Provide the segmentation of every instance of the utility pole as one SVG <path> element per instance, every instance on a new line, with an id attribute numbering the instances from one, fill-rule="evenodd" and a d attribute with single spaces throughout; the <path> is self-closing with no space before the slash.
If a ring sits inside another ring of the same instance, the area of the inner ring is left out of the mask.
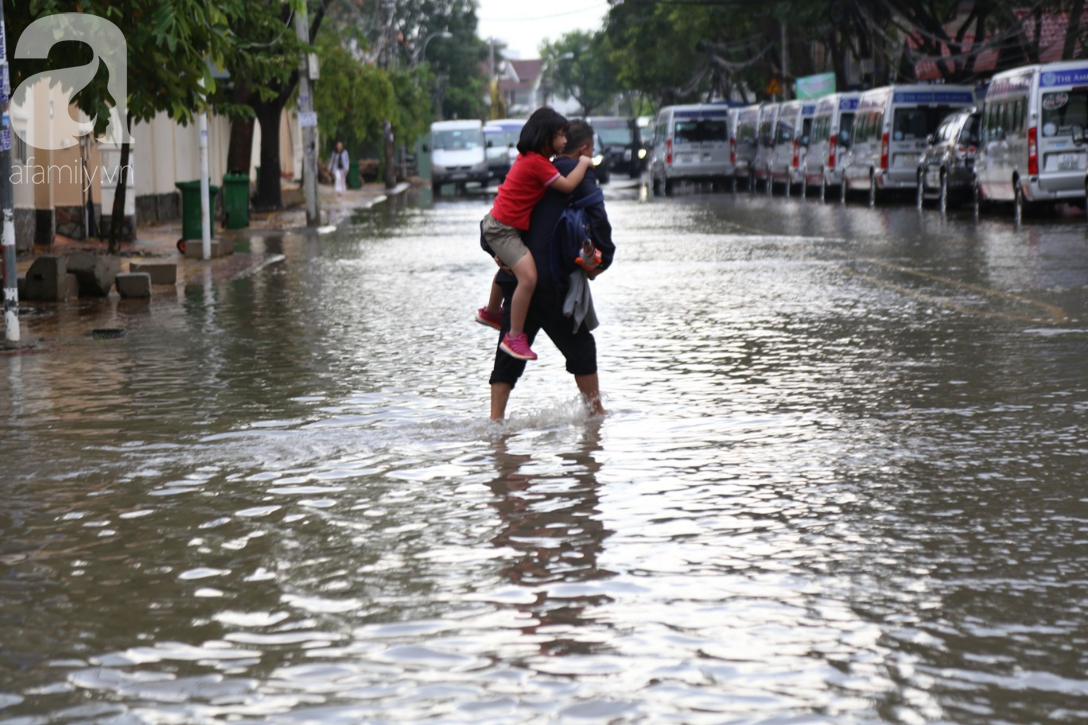
<path id="1" fill-rule="evenodd" d="M 393 127 L 389 119 L 383 119 L 384 161 L 384 178 L 386 189 L 393 189 L 396 184 L 396 175 Z M 396 39 L 394 31 L 395 0 L 383 0 L 383 7 L 386 11 L 386 15 L 384 31 L 385 38 L 382 56 L 384 60 L 383 68 L 387 70 L 391 69 L 395 62 L 395 45 Z"/>
<path id="2" fill-rule="evenodd" d="M 202 108 L 199 115 L 198 127 L 199 131 L 200 192 L 202 241 L 202 259 L 208 262 L 211 258 L 211 237 L 210 188 L 208 154 L 208 133 L 207 112 L 206 108 Z M 200 86 L 203 92 L 204 84 L 203 77 L 200 79 Z"/>
<path id="3" fill-rule="evenodd" d="M 2 251 L 4 312 L 7 343 L 18 343 L 20 336 L 14 219 L 14 192 L 12 183 L 11 128 L 9 110 L 10 81 L 4 24 L 3 1 L 0 0 L 0 113 L 2 117 L 0 121 L 0 211 L 3 217 L 0 244 Z"/>
<path id="4" fill-rule="evenodd" d="M 307 227 L 316 227 L 320 225 L 317 182 L 316 115 L 313 110 L 313 102 L 311 80 L 314 75 L 312 66 L 317 62 L 307 53 L 303 53 L 299 73 L 299 114 L 304 149 L 303 172 L 304 195 L 306 204 Z M 302 7 L 295 14 L 295 29 L 300 42 L 309 45 L 309 24 L 306 0 L 302 0 Z"/>

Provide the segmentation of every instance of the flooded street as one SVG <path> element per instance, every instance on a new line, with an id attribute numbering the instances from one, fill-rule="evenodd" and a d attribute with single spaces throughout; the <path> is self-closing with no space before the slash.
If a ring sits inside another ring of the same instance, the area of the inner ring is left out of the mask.
<path id="1" fill-rule="evenodd" d="M 379 204 L 330 235 L 254 239 L 253 249 L 286 257 L 234 281 L 190 286 L 146 305 L 78 306 L 23 321 L 32 338 L 48 338 L 44 353 L 0 358 L 0 725 L 51 723 L 675 723 L 679 724 L 1082 723 L 1088 718 L 1088 570 L 1084 562 L 1088 441 L 1088 226 L 1083 217 L 1030 219 L 1018 230 L 1008 214 L 920 213 L 911 205 L 867 206 L 708 193 L 647 200 L 633 187 L 606 191 L 618 249 L 615 266 L 594 282 L 601 384 L 609 417 L 587 420 L 559 352 L 542 336 L 502 427 L 486 421 L 495 334 L 471 321 L 495 270 L 476 242 L 487 197 Z M 91 339 L 104 314 L 128 333 L 121 339 Z"/>

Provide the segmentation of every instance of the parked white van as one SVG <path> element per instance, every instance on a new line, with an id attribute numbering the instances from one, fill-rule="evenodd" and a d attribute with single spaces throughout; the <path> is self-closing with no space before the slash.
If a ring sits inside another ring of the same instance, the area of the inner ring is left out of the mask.
<path id="1" fill-rule="evenodd" d="M 829 95 L 818 100 L 814 114 L 808 149 L 805 159 L 805 185 L 818 186 L 821 200 L 826 200 L 829 192 L 833 188 L 841 195 L 843 178 L 842 157 L 845 150 L 852 142 L 855 116 L 860 96 L 860 92 L 843 92 Z"/>
<path id="2" fill-rule="evenodd" d="M 728 107 L 717 104 L 695 104 L 664 107 L 659 113 L 655 121 L 654 144 L 651 166 L 651 181 L 653 190 L 657 192 L 663 189 L 666 195 L 671 195 L 675 181 L 680 179 L 724 181 L 733 175 L 729 140 Z"/>
<path id="3" fill-rule="evenodd" d="M 918 163 L 930 135 L 935 132 L 942 120 L 953 111 L 973 106 L 976 102 L 974 88 L 970 86 L 938 85 L 904 85 L 878 88 L 862 93 L 859 99 L 854 128 L 854 140 L 845 151 L 845 183 L 848 191 L 868 189 L 870 204 L 875 204 L 880 193 L 889 190 L 916 188 Z"/>
<path id="4" fill-rule="evenodd" d="M 802 184 L 804 177 L 804 162 L 809 143 L 813 116 L 816 109 L 815 101 L 795 100 L 781 103 L 779 110 L 771 166 L 772 183 L 784 185 L 786 196 L 790 195 L 791 185 Z"/>
<path id="5" fill-rule="evenodd" d="M 976 164 L 978 190 L 981 199 L 1013 201 L 1015 216 L 1019 219 L 1026 204 L 1052 203 L 1064 200 L 1085 200 L 1085 180 L 1088 169 L 1083 135 L 1088 123 L 1088 61 L 1072 61 L 1019 68 L 995 75 L 986 94 L 981 121 L 981 143 Z"/>
<path id="6" fill-rule="evenodd" d="M 730 157 L 734 168 L 733 191 L 736 191 L 738 183 L 742 182 L 750 191 L 754 189 L 753 165 L 756 157 L 759 117 L 761 106 L 757 104 L 731 110 L 729 114 L 730 124 Z"/>
<path id="7" fill-rule="evenodd" d="M 443 184 L 454 183 L 463 188 L 465 182 L 474 181 L 486 184 L 489 177 L 489 170 L 482 122 L 478 120 L 456 120 L 431 123 L 432 186 L 437 192 Z"/>
<path id="8" fill-rule="evenodd" d="M 775 137 L 780 103 L 770 103 L 761 106 L 758 123 L 756 156 L 753 162 L 755 183 L 765 183 L 765 190 L 769 195 L 772 191 L 772 182 L 770 169 L 775 150 Z"/>

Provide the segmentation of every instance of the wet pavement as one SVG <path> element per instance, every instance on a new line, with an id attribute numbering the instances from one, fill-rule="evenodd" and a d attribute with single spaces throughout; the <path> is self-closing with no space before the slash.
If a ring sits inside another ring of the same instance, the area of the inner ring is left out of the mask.
<path id="1" fill-rule="evenodd" d="M 924 213 L 907 204 L 883 207 L 682 191 L 676 197 L 647 199 L 638 186 L 613 184 L 607 198 L 619 249 L 614 267 L 594 282 L 602 383 L 610 416 L 587 420 L 557 351 L 548 342 L 513 395 L 504 427 L 486 422 L 493 334 L 470 321 L 494 270 L 474 239 L 488 197 L 396 198 L 357 215 L 331 235 L 266 234 L 260 251 L 283 259 L 235 279 L 194 281 L 144 305 L 75 303 L 25 320 L 29 332 L 52 340 L 43 354 L 0 358 L 0 723 L 552 723 L 1078 723 L 1088 718 L 1088 628 L 1082 548 L 1088 505 L 1085 495 L 1088 224 L 1082 216 L 1031 219 L 1018 229 L 1006 214 Z M 127 334 L 107 341 L 85 334 L 105 316 Z"/>

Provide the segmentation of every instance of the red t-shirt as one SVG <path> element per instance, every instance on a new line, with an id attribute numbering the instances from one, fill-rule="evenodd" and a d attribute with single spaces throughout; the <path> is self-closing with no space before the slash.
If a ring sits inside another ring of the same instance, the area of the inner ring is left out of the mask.
<path id="1" fill-rule="evenodd" d="M 535 206 L 543 197 L 548 186 L 561 176 L 554 165 L 544 156 L 534 151 L 518 155 L 497 193 L 491 213 L 497 221 L 520 230 L 528 230 L 531 212 Z"/>

